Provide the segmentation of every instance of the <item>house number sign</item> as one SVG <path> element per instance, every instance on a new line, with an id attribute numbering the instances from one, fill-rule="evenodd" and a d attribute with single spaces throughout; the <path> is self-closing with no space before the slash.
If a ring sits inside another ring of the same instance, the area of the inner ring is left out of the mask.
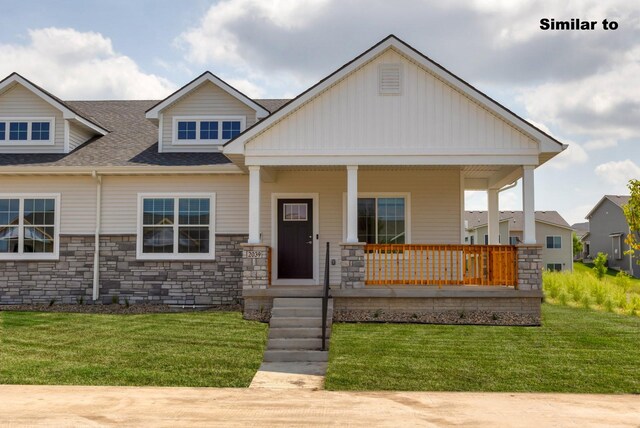
<path id="1" fill-rule="evenodd" d="M 260 251 L 247 251 L 246 253 L 246 257 L 250 259 L 253 259 L 264 258 L 265 256 L 264 252 Z"/>

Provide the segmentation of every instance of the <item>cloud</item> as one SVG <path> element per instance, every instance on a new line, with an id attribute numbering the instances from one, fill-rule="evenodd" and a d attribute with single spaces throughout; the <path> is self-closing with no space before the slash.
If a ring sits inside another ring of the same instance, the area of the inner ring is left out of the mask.
<path id="1" fill-rule="evenodd" d="M 640 179 L 640 167 L 636 163 L 629 159 L 621 161 L 612 161 L 598 165 L 595 169 L 596 175 L 604 180 L 608 183 L 616 186 L 617 189 L 625 188 L 630 179 Z"/>
<path id="2" fill-rule="evenodd" d="M 118 53 L 114 50 L 110 39 L 96 32 L 82 32 L 69 28 L 44 28 L 29 31 L 29 42 L 25 44 L 0 44 L 0 75 L 5 76 L 15 71 L 63 99 L 156 99 L 163 98 L 175 89 L 175 85 L 161 77 L 143 72 L 133 59 Z"/>
<path id="3" fill-rule="evenodd" d="M 616 140 L 610 139 L 598 139 L 596 140 L 592 140 L 587 142 L 584 146 L 585 149 L 590 150 L 600 150 L 615 147 L 618 145 Z"/>

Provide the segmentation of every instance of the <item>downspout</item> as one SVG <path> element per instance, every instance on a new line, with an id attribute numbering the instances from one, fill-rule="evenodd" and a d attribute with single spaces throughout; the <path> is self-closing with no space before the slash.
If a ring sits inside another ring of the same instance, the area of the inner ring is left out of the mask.
<path id="1" fill-rule="evenodd" d="M 102 178 L 96 171 L 92 171 L 92 176 L 96 182 L 96 211 L 95 226 L 94 243 L 93 290 L 92 297 L 95 302 L 99 298 L 99 255 L 100 241 L 101 219 L 101 198 Z"/>
<path id="2" fill-rule="evenodd" d="M 514 188 L 517 184 L 517 180 L 511 184 L 508 185 L 497 190 L 498 195 L 502 192 Z M 506 245 L 510 244 L 510 234 L 511 224 L 512 223 L 508 222 L 508 227 L 507 232 L 506 243 L 503 245 Z M 518 238 L 516 236 L 516 242 L 520 242 Z"/>
<path id="3" fill-rule="evenodd" d="M 511 184 L 501 188 L 496 191 L 499 193 L 503 191 L 509 190 L 513 188 L 517 185 L 517 181 L 516 181 Z"/>

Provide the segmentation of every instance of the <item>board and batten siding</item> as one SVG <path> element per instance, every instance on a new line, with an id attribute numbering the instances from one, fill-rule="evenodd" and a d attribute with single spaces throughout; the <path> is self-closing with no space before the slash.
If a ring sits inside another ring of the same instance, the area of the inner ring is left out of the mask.
<path id="1" fill-rule="evenodd" d="M 537 142 L 394 50 L 387 50 L 263 132 L 247 142 L 246 156 L 274 155 L 371 154 L 428 154 L 537 154 Z M 378 83 L 379 64 L 401 63 L 402 90 L 400 95 L 380 95 Z"/>
<path id="2" fill-rule="evenodd" d="M 192 145 L 185 144 L 173 145 L 173 124 L 175 116 L 240 116 L 245 117 L 245 128 L 251 127 L 256 121 L 256 112 L 245 104 L 210 82 L 205 82 L 189 94 L 182 98 L 162 112 L 162 152 L 208 151 L 219 151 L 219 145 L 206 145 L 202 144 Z"/>
<path id="3" fill-rule="evenodd" d="M 421 244 L 460 244 L 461 215 L 460 198 L 460 174 L 458 170 L 444 171 L 413 170 L 409 171 L 390 170 L 386 171 L 361 169 L 358 174 L 359 193 L 409 193 L 411 208 L 411 242 Z M 330 258 L 337 260 L 336 266 L 330 266 L 330 283 L 340 284 L 340 243 L 344 241 L 344 226 L 346 211 L 344 204 L 347 183 L 346 170 L 317 171 L 279 171 L 275 183 L 261 183 L 261 230 L 263 242 L 272 246 L 272 193 L 317 193 L 319 198 L 319 239 L 320 243 L 319 266 L 320 283 L 324 280 L 325 246 L 330 241 Z"/>
<path id="4" fill-rule="evenodd" d="M 176 175 L 172 176 L 103 176 L 102 201 L 102 234 L 137 234 L 137 221 L 138 193 L 216 193 L 215 217 L 216 233 L 227 234 L 248 234 L 248 177 L 244 175 L 195 175 L 189 176 Z"/>
<path id="5" fill-rule="evenodd" d="M 16 144 L 6 144 L 0 145 L 0 153 L 30 153 L 34 152 L 43 153 L 60 153 L 64 152 L 64 123 L 65 121 L 61 112 L 21 85 L 16 83 L 13 87 L 0 95 L 0 117 L 7 118 L 27 118 L 32 117 L 34 118 L 53 117 L 55 129 L 54 138 L 54 144 L 35 145 L 31 143 L 27 145 L 20 145 L 20 141 L 13 142 Z"/>
<path id="6" fill-rule="evenodd" d="M 86 176 L 69 176 L 65 177 L 47 176 L 1 176 L 0 181 L 0 193 L 32 194 L 53 193 L 60 193 L 60 235 L 92 235 L 95 230 L 96 184 L 92 177 Z"/>
<path id="7" fill-rule="evenodd" d="M 73 150 L 87 141 L 94 136 L 93 132 L 72 123 L 69 126 L 69 151 L 73 151 Z"/>

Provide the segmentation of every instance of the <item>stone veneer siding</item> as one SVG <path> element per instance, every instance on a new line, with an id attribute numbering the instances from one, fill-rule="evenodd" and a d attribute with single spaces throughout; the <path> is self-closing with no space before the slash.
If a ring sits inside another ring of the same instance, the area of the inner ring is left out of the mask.
<path id="1" fill-rule="evenodd" d="M 246 242 L 247 235 L 228 235 L 216 234 L 215 261 L 144 261 L 136 259 L 136 235 L 102 235 L 100 241 L 100 296 L 98 302 L 110 304 L 114 299 L 121 303 L 151 303 L 175 305 L 203 306 L 233 304 L 241 300 L 242 274 L 242 254 L 241 243 Z M 0 304 L 24 304 L 47 303 L 54 299 L 58 303 L 68 303 L 91 302 L 93 275 L 93 236 L 60 236 L 60 257 L 58 261 L 0 261 Z"/>
<path id="2" fill-rule="evenodd" d="M 532 245 L 521 244 L 517 246 L 518 280 L 517 290 L 542 290 L 542 258 L 541 254 L 542 250 L 542 245 Z"/>
<path id="3" fill-rule="evenodd" d="M 341 243 L 341 288 L 363 288 L 365 285 L 365 264 L 364 249 L 365 243 Z"/>
<path id="4" fill-rule="evenodd" d="M 248 289 L 266 289 L 270 284 L 270 258 L 269 254 L 271 250 L 269 246 L 265 244 L 252 244 L 244 243 L 242 246 L 242 262 L 243 272 L 242 276 L 243 288 Z"/>

